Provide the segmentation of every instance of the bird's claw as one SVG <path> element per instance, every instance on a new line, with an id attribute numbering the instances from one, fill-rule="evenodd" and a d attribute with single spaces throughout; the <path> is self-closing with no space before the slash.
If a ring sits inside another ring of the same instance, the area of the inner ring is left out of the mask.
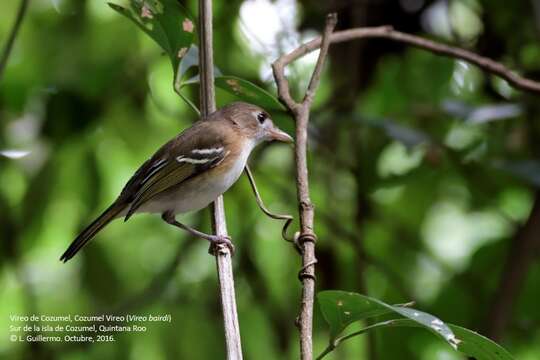
<path id="1" fill-rule="evenodd" d="M 226 246 L 229 250 L 232 256 L 233 255 L 235 254 L 235 246 L 233 245 L 231 237 L 227 235 L 213 235 L 208 239 L 211 243 L 209 249 L 209 253 L 213 255 L 218 254 L 222 246 Z"/>

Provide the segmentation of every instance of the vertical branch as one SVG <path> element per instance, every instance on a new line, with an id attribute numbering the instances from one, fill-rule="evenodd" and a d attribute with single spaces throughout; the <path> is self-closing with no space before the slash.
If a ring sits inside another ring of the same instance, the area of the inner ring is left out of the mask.
<path id="1" fill-rule="evenodd" d="M 293 53 L 282 56 L 272 64 L 275 79 L 278 89 L 278 96 L 293 114 L 296 122 L 296 142 L 295 153 L 297 197 L 299 205 L 300 231 L 297 241 L 302 253 L 302 268 L 299 274 L 302 285 L 302 296 L 299 316 L 297 322 L 300 332 L 300 348 L 302 360 L 309 360 L 313 359 L 312 336 L 313 310 L 315 291 L 315 265 L 317 261 L 315 255 L 314 208 L 310 198 L 307 161 L 307 132 L 310 109 L 319 81 L 330 43 L 330 36 L 337 22 L 337 14 L 329 14 L 327 18 L 322 40 L 320 53 L 305 95 L 301 103 L 296 103 L 291 97 L 288 83 L 284 73 L 284 67 L 293 60 Z"/>
<path id="2" fill-rule="evenodd" d="M 214 85 L 213 80 L 214 76 L 213 57 L 213 41 L 212 12 L 212 0 L 199 0 L 199 17 L 200 49 L 199 53 L 200 75 L 200 106 L 201 114 L 203 119 L 216 110 Z"/>
<path id="3" fill-rule="evenodd" d="M 21 2 L 17 13 L 16 18 L 8 38 L 5 44 L 1 55 L 0 56 L 0 81 L 5 68 L 19 30 L 27 10 L 28 6 L 30 0 L 21 0 Z"/>
<path id="4" fill-rule="evenodd" d="M 315 245 L 316 237 L 313 226 L 314 214 L 314 208 L 310 198 L 308 185 L 307 152 L 307 126 L 309 119 L 309 114 L 303 111 L 297 118 L 296 138 L 297 142 L 295 156 L 297 171 L 297 194 L 299 205 L 300 227 L 300 233 L 298 240 L 302 250 L 302 269 L 299 275 L 302 282 L 302 298 L 298 324 L 301 338 L 301 359 L 306 360 L 312 359 L 312 326 L 313 308 L 315 292 L 315 265 L 316 261 L 315 252 Z"/>
<path id="5" fill-rule="evenodd" d="M 515 304 L 521 293 L 530 267 L 533 263 L 535 254 L 540 250 L 540 238 L 538 235 L 540 232 L 540 192 L 537 191 L 535 195 L 534 204 L 528 219 L 517 232 L 511 242 L 507 255 L 506 263 L 501 274 L 498 287 L 492 298 L 492 303 L 486 318 L 485 335 L 496 341 L 500 341 L 502 339 L 511 319 Z"/>
<path id="6" fill-rule="evenodd" d="M 219 245 L 214 250 L 216 260 L 224 322 L 227 356 L 228 360 L 242 360 L 240 333 L 236 305 L 231 253 L 227 246 Z M 199 55 L 200 71 L 200 105 L 202 120 L 216 110 L 214 86 L 213 46 L 212 9 L 212 0 L 199 0 L 200 51 Z M 218 235 L 228 236 L 223 200 L 221 195 L 212 205 L 212 221 L 214 233 Z"/>

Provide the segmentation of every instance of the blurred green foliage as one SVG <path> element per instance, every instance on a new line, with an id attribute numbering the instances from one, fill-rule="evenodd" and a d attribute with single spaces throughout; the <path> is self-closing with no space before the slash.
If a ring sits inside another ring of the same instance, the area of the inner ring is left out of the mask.
<path id="1" fill-rule="evenodd" d="M 333 46 L 312 116 L 310 134 L 310 178 L 318 238 L 318 288 L 356 291 L 394 304 L 416 300 L 415 307 L 454 324 L 493 335 L 501 315 L 507 320 L 497 339 L 519 360 L 540 359 L 540 279 L 538 213 L 540 177 L 538 99 L 512 90 L 506 83 L 464 63 L 381 41 Z M 172 90 L 172 62 L 152 40 L 103 1 L 33 0 L 0 83 L 0 320 L 0 339 L 8 339 L 11 314 L 92 314 L 101 313 L 172 314 L 172 323 L 147 323 L 145 333 L 115 334 L 116 342 L 99 344 L 0 342 L 0 358 L 86 359 L 91 358 L 146 359 L 209 359 L 225 357 L 214 261 L 207 253 L 207 242 L 191 239 L 162 222 L 158 216 L 136 216 L 127 223 L 113 222 L 71 262 L 62 265 L 57 258 L 82 227 L 109 205 L 138 166 L 161 145 L 197 118 Z M 228 225 L 238 251 L 234 259 L 238 302 L 244 352 L 247 359 L 293 359 L 298 357 L 297 332 L 294 325 L 301 288 L 296 277 L 300 264 L 296 250 L 279 238 L 281 224 L 265 217 L 258 209 L 245 177 L 225 195 Z M 391 24 L 403 30 L 464 46 L 500 61 L 534 79 L 540 72 L 539 19 L 534 17 L 536 1 L 379 1 L 376 6 L 367 1 L 331 1 L 327 7 L 339 9 L 340 27 Z M 316 1 L 242 1 L 214 2 L 215 62 L 223 74 L 247 80 L 275 94 L 268 64 L 280 53 L 315 35 L 329 9 Z M 329 358 L 410 359 L 461 359 L 447 344 L 419 329 L 390 328 L 343 343 Z M 272 145 L 259 148 L 250 159 L 263 199 L 273 211 L 296 214 L 292 150 L 288 146 Z M 291 67 L 289 76 L 295 95 L 306 85 L 314 57 L 310 56 Z M 0 13 L 0 43 L 6 40 L 19 2 L 5 2 Z M 315 354 L 327 347 L 328 330 L 320 313 L 316 313 L 314 338 Z M 207 211 L 182 217 L 200 229 L 210 229 Z M 217 88 L 219 106 L 237 99 L 232 92 Z M 197 86 L 185 86 L 182 92 L 197 104 Z M 185 1 L 184 5 L 193 20 L 197 7 L 196 1 Z M 517 278 L 509 278 L 521 264 L 525 267 Z M 510 300 L 510 306 L 496 306 L 502 298 Z M 520 252 L 519 243 L 534 243 Z M 289 118 L 276 115 L 284 127 Z M 353 323 L 351 332 L 367 324 Z M 354 16 L 360 10 L 367 23 Z"/>

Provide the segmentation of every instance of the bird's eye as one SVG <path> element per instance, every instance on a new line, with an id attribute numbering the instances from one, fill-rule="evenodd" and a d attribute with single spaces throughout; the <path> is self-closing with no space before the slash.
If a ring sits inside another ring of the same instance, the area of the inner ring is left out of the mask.
<path id="1" fill-rule="evenodd" d="M 264 121 L 268 118 L 268 115 L 266 113 L 262 112 L 257 115 L 257 119 L 261 124 L 265 122 Z"/>

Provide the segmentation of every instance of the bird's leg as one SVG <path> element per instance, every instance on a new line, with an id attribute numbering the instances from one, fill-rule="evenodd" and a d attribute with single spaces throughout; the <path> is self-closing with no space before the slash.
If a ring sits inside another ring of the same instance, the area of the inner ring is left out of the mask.
<path id="1" fill-rule="evenodd" d="M 234 245 L 233 245 L 229 236 L 207 234 L 188 226 L 181 223 L 176 220 L 173 212 L 167 211 L 162 214 L 162 219 L 169 224 L 180 228 L 195 236 L 208 240 L 211 244 L 209 252 L 212 253 L 216 245 L 223 244 L 227 246 L 233 255 L 235 250 Z"/>

